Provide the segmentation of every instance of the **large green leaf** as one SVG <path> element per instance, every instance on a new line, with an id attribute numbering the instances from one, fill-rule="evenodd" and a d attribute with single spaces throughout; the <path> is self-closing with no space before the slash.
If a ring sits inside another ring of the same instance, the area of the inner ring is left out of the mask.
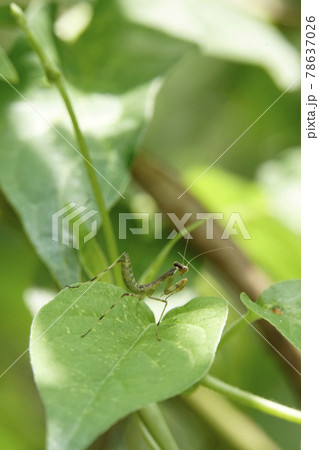
<path id="1" fill-rule="evenodd" d="M 150 2 L 146 0 L 100 0 L 96 4 L 92 20 L 87 29 L 76 42 L 63 44 L 60 48 L 64 67 L 74 83 L 80 83 L 80 87 L 105 91 L 122 92 L 162 75 L 185 54 L 197 49 L 206 54 L 229 60 L 259 65 L 268 71 L 282 89 L 297 79 L 300 73 L 298 52 L 275 27 L 265 21 L 253 17 L 230 4 L 226 4 L 219 0 L 208 0 L 200 2 L 193 0 L 183 0 L 176 2 L 157 0 Z M 93 65 L 89 65 L 82 54 L 90 55 Z"/>
<path id="2" fill-rule="evenodd" d="M 156 29 L 175 37 L 197 45 L 203 53 L 235 61 L 259 65 L 269 72 L 280 87 L 285 88 L 300 76 L 299 56 L 297 51 L 272 24 L 247 14 L 236 5 L 222 0 L 204 0 L 200 2 L 193 0 L 181 0 L 176 2 L 157 0 L 150 2 L 146 0 L 119 0 L 124 15 L 135 23 Z"/>
<path id="3" fill-rule="evenodd" d="M 82 158 L 76 150 L 78 146 L 73 137 L 69 119 L 58 95 L 53 89 L 38 89 L 34 88 L 23 92 L 30 104 L 18 98 L 16 102 L 8 104 L 3 112 L 0 125 L 1 142 L 0 155 L 0 181 L 2 189 L 22 220 L 24 226 L 34 246 L 60 284 L 65 285 L 79 280 L 79 264 L 76 252 L 71 246 L 63 245 L 60 232 L 59 242 L 52 240 L 52 221 L 53 215 L 71 203 L 87 208 L 85 212 L 97 209 Z M 84 130 L 92 159 L 107 207 L 111 207 L 124 191 L 129 179 L 129 167 L 137 142 L 145 124 L 145 104 L 148 99 L 148 88 L 143 88 L 119 97 L 100 95 L 87 95 L 77 92 L 73 95 L 76 110 Z M 93 218 L 98 219 L 97 213 Z"/>
<path id="4" fill-rule="evenodd" d="M 240 298 L 244 304 L 248 309 L 269 322 L 274 326 L 294 345 L 300 349 L 301 347 L 301 303 L 300 280 L 289 280 L 274 284 L 263 292 L 258 299 L 256 303 L 250 300 L 246 293 L 242 293 Z"/>
<path id="5" fill-rule="evenodd" d="M 132 297 L 127 297 L 84 338 L 79 338 L 123 292 L 119 287 L 103 283 L 89 286 L 83 285 L 77 289 L 65 289 L 52 301 L 41 309 L 33 322 L 31 340 L 31 359 L 36 381 L 46 408 L 48 425 L 48 449 L 82 449 L 120 418 L 150 403 L 169 398 L 185 390 L 202 378 L 211 365 L 227 316 L 227 306 L 223 300 L 216 298 L 197 298 L 182 307 L 169 311 L 159 329 L 160 342 L 156 339 L 154 316 L 145 304 Z"/>
<path id="6" fill-rule="evenodd" d="M 73 222 L 87 213 L 97 211 L 93 193 L 88 179 L 83 160 L 78 151 L 78 145 L 73 136 L 73 130 L 64 105 L 54 87 L 43 87 L 43 71 L 36 55 L 27 45 L 24 38 L 14 46 L 10 55 L 22 77 L 16 92 L 10 86 L 0 83 L 0 90 L 4 100 L 1 104 L 0 129 L 1 140 L 0 157 L 0 185 L 6 196 L 20 217 L 26 231 L 38 253 L 47 265 L 60 286 L 80 280 L 80 265 L 77 250 L 73 248 L 73 237 L 77 237 L 71 228 Z M 148 120 L 148 114 L 151 110 L 156 90 L 148 84 L 117 96 L 76 91 L 70 84 L 68 88 L 81 128 L 85 135 L 93 165 L 97 172 L 97 176 L 107 208 L 111 208 L 124 192 L 129 180 L 129 170 L 133 156 Z M 50 31 L 50 10 L 45 6 L 41 5 L 32 9 L 30 23 L 39 39 L 52 59 L 58 59 Z M 83 209 L 82 213 L 69 222 L 65 243 L 62 238 L 62 221 L 72 210 L 65 211 L 58 220 L 58 241 L 53 240 L 52 223 L 54 215 L 70 204 Z M 95 220 L 99 223 L 99 214 L 84 222 L 90 230 L 91 222 Z M 92 67 L 91 55 L 86 54 L 86 64 Z M 86 244 L 82 241 L 78 243 L 80 247 Z"/>

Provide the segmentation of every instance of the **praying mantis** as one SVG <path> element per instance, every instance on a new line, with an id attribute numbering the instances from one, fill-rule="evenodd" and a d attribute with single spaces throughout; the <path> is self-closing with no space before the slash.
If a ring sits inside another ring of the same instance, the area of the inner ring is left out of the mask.
<path id="1" fill-rule="evenodd" d="M 102 320 L 125 296 L 131 296 L 136 298 L 140 301 L 144 300 L 146 297 L 164 303 L 164 306 L 159 319 L 156 324 L 156 337 L 158 341 L 161 341 L 158 334 L 158 329 L 168 304 L 167 299 L 171 296 L 184 289 L 187 282 L 187 278 L 183 278 L 173 284 L 173 280 L 176 273 L 183 277 L 188 271 L 188 264 L 201 255 L 221 249 L 213 249 L 200 254 L 191 259 L 185 266 L 183 256 L 183 264 L 175 261 L 172 268 L 153 281 L 146 284 L 138 284 L 134 276 L 130 257 L 127 252 L 124 253 L 108 267 L 98 275 L 92 278 L 89 282 L 97 280 L 105 273 L 113 268 L 116 264 L 121 263 L 122 278 L 126 287 L 130 292 L 123 293 L 98 319 L 85 333 L 81 335 L 82 338 L 86 336 L 94 329 L 98 322 Z M 165 282 L 164 290 L 162 295 L 166 295 L 165 299 L 153 296 L 154 293 L 160 285 L 164 283 Z M 81 285 L 75 286 L 66 286 L 70 288 L 76 288 Z"/>

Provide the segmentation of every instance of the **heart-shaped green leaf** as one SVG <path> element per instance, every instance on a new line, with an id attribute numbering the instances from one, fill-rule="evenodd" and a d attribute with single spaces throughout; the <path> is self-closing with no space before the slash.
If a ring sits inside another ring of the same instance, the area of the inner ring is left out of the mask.
<path id="1" fill-rule="evenodd" d="M 120 288 L 104 283 L 97 283 L 93 285 L 83 285 L 76 289 L 65 289 L 52 301 L 41 309 L 33 322 L 31 340 L 31 359 L 36 381 L 46 408 L 48 425 L 48 449 L 82 449 L 91 443 L 95 438 L 123 416 L 148 404 L 169 398 L 184 391 L 202 378 L 211 365 L 227 316 L 227 307 L 224 301 L 218 298 L 197 298 L 182 307 L 169 311 L 159 328 L 160 342 L 156 338 L 154 316 L 145 304 L 132 297 L 125 297 L 84 339 L 79 338 L 123 292 Z"/>
<path id="2" fill-rule="evenodd" d="M 300 322 L 301 312 L 301 303 L 300 280 L 289 280 L 274 284 L 263 292 L 255 303 L 244 293 L 240 295 L 241 300 L 247 308 L 261 318 L 265 319 L 278 329 L 282 335 L 286 337 L 293 345 L 300 349 L 301 345 L 301 326 Z"/>

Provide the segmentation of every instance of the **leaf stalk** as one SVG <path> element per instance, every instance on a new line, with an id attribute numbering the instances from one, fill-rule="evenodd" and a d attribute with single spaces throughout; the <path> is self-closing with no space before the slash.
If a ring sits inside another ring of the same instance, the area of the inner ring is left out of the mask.
<path id="1" fill-rule="evenodd" d="M 137 415 L 140 419 L 161 450 L 180 450 L 165 420 L 159 407 L 156 403 L 152 403 L 138 411 Z"/>
<path id="2" fill-rule="evenodd" d="M 300 411 L 264 398 L 230 385 L 210 375 L 206 375 L 201 382 L 202 385 L 208 388 L 218 392 L 224 395 L 238 403 L 258 410 L 265 413 L 285 420 L 291 422 L 301 424 L 301 413 Z"/>

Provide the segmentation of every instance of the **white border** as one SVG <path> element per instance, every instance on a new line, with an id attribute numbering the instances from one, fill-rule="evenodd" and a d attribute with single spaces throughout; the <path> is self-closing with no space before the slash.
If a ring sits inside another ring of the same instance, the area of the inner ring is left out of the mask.
<path id="1" fill-rule="evenodd" d="M 319 2 L 315 0 L 302 0 L 301 30 L 301 78 L 302 82 L 301 95 L 301 123 L 302 153 L 301 157 L 302 167 L 302 428 L 301 449 L 306 450 L 315 448 L 318 444 L 318 407 L 319 403 L 318 376 L 318 352 L 319 306 L 319 266 L 318 261 L 319 255 L 318 234 L 317 229 L 319 225 L 319 139 L 307 139 L 307 95 L 312 92 L 318 100 L 319 94 Z M 312 82 L 313 86 L 310 92 L 309 79 L 305 77 L 306 65 L 305 57 L 306 21 L 307 16 L 315 16 L 316 32 L 315 42 L 316 58 L 315 78 Z M 316 133 L 319 137 L 319 107 L 316 111 Z"/>

